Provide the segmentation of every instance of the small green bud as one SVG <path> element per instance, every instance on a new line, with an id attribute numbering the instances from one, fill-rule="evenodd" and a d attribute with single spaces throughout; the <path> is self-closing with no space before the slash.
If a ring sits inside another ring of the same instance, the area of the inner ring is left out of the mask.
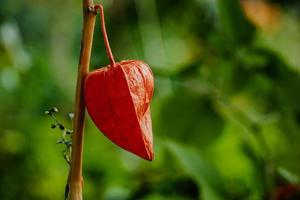
<path id="1" fill-rule="evenodd" d="M 58 111 L 59 110 L 55 107 L 54 107 L 50 110 L 53 112 L 57 113 Z"/>
<path id="2" fill-rule="evenodd" d="M 58 123 L 59 128 L 60 130 L 64 130 L 66 128 L 60 123 Z"/>

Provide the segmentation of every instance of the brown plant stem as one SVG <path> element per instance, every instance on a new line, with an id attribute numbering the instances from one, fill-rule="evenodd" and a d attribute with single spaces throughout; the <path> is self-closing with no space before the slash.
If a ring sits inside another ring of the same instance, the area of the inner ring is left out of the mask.
<path id="1" fill-rule="evenodd" d="M 68 200 L 83 200 L 82 193 L 83 182 L 82 173 L 82 168 L 83 146 L 85 114 L 84 93 L 84 82 L 87 75 L 89 71 L 89 67 L 90 61 L 93 38 L 95 23 L 96 12 L 92 0 L 83 0 L 83 27 L 81 43 L 81 49 L 80 53 L 78 71 L 76 91 L 75 102 L 74 122 L 73 129 L 74 131 L 72 139 L 72 151 L 68 184 L 69 188 Z"/>

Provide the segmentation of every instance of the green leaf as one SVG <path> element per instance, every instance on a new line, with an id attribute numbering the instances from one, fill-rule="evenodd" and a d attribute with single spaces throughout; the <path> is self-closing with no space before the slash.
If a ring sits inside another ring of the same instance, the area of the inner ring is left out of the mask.
<path id="1" fill-rule="evenodd" d="M 168 139 L 165 143 L 168 150 L 171 152 L 181 165 L 184 172 L 191 177 L 196 180 L 201 188 L 201 199 L 206 200 L 222 200 L 220 192 L 222 183 L 221 177 L 220 179 L 218 172 L 209 164 L 202 157 L 200 153 L 195 149 L 185 146 L 179 144 Z"/>
<path id="2" fill-rule="evenodd" d="M 158 131 L 165 136 L 170 137 L 176 140 L 198 146 L 201 145 L 206 145 L 213 141 L 221 132 L 223 127 L 223 121 L 214 108 L 212 100 L 207 97 L 202 97 L 198 95 L 194 94 L 190 91 L 186 89 L 177 89 L 175 93 L 166 100 L 160 109 L 160 114 L 158 120 L 160 124 L 160 129 L 156 131 Z"/>
<path id="3" fill-rule="evenodd" d="M 249 44 L 253 38 L 255 30 L 253 25 L 248 22 L 243 13 L 241 9 L 241 6 L 238 0 L 217 0 L 217 8 L 218 6 L 217 13 L 220 27 L 220 31 L 225 34 L 225 36 L 230 42 L 244 44 Z"/>
<path id="4" fill-rule="evenodd" d="M 296 70 L 300 74 L 300 58 L 299 54 L 300 50 L 300 35 L 299 20 L 291 15 L 283 14 L 283 16 L 281 19 L 281 25 L 279 29 L 273 33 L 263 32 L 259 32 L 256 43 L 260 46 L 265 47 L 278 54 L 288 65 L 291 69 Z"/>

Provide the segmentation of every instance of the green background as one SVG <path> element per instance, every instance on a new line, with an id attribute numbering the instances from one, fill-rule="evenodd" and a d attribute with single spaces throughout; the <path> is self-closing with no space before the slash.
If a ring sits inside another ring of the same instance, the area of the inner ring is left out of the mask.
<path id="1" fill-rule="evenodd" d="M 185 200 L 192 199 L 215 200 L 249 200 L 272 199 L 278 187 L 299 184 L 300 167 L 300 1 L 286 0 L 274 0 L 264 5 L 270 8 L 262 11 L 272 20 L 261 25 L 247 17 L 238 0 L 162 0 L 105 0 L 104 4 L 106 12 L 107 29 L 116 60 L 129 59 L 142 59 L 150 65 L 155 75 L 155 93 L 151 107 L 153 123 L 155 158 L 152 162 L 142 160 L 117 147 L 101 134 L 87 116 L 84 156 L 84 199 L 91 200 L 101 199 L 106 200 L 140 199 L 147 200 Z M 74 110 L 74 96 L 82 23 L 81 0 L 0 0 L 0 200 L 48 200 L 63 199 L 68 167 L 62 156 L 63 146 L 56 144 L 61 132 L 50 128 L 52 120 L 44 115 L 44 111 L 54 106 L 61 111 L 56 115 L 68 128 L 72 125 L 66 114 Z M 99 25 L 97 20 L 91 68 L 108 65 Z M 257 15 L 263 22 L 263 16 Z"/>

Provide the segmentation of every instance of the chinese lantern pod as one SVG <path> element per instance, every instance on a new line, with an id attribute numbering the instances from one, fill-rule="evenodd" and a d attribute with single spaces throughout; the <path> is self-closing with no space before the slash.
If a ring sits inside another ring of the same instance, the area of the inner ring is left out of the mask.
<path id="1" fill-rule="evenodd" d="M 141 61 L 130 60 L 128 61 L 124 61 L 98 69 L 88 74 L 85 84 L 84 95 L 86 107 L 89 114 L 95 124 L 101 131 L 105 135 L 113 142 L 124 149 L 137 155 L 147 160 L 153 160 L 153 154 L 152 123 L 151 121 L 150 110 L 149 105 L 151 101 L 153 93 L 154 83 L 153 75 L 148 65 Z"/>

